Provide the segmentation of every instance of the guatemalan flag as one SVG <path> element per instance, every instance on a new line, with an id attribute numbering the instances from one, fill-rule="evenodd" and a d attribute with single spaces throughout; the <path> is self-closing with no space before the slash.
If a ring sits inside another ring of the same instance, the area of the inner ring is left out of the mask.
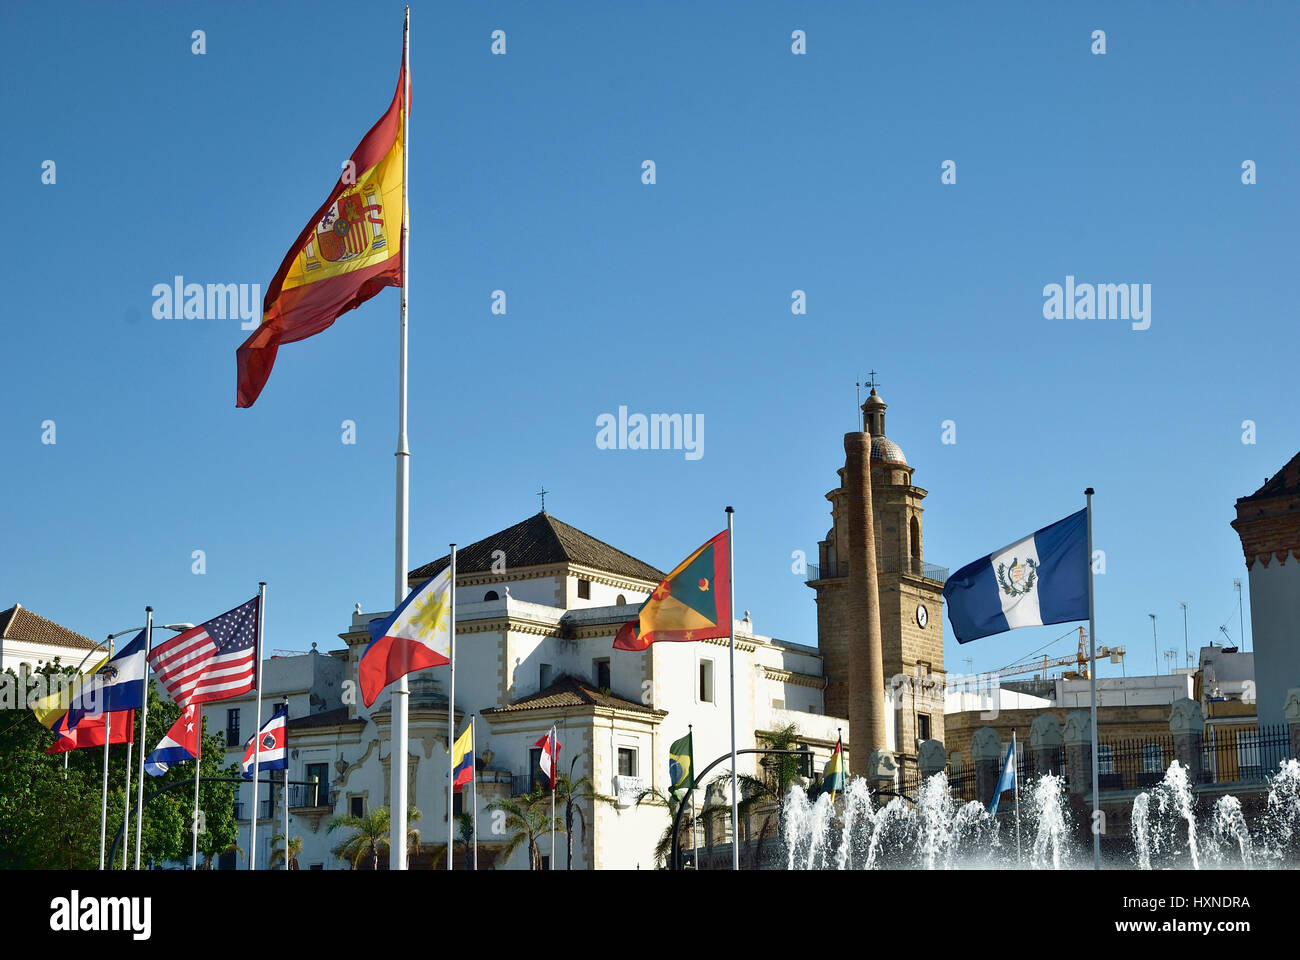
<path id="1" fill-rule="evenodd" d="M 161 776 L 174 764 L 193 760 L 198 756 L 202 725 L 201 706 L 191 703 L 182 709 L 180 714 L 156 749 L 148 755 L 144 769 L 151 776 Z"/>
<path id="2" fill-rule="evenodd" d="M 139 709 L 144 705 L 146 671 L 146 633 L 142 630 L 134 639 L 118 652 L 80 689 L 78 701 L 67 712 L 65 727 L 69 730 L 75 729 L 81 719 L 88 716 L 97 717 L 105 713 Z"/>
<path id="3" fill-rule="evenodd" d="M 961 568 L 947 579 L 943 592 L 953 630 L 960 644 L 1016 628 L 1088 619 L 1089 615 L 1089 587 L 1090 567 L 1087 549 L 1087 512 L 1086 508 Z"/>
<path id="4" fill-rule="evenodd" d="M 252 779 L 254 762 L 254 746 L 258 745 L 258 754 L 257 765 L 260 770 L 285 770 L 288 766 L 286 746 L 287 742 L 287 705 L 282 705 L 260 730 L 249 742 L 241 765 L 244 779 Z"/>
<path id="5" fill-rule="evenodd" d="M 1008 790 L 1017 789 L 1016 760 L 1015 744 L 1014 740 L 1008 749 L 990 807 L 990 815 L 996 814 L 1002 794 Z"/>
<path id="6" fill-rule="evenodd" d="M 450 569 L 447 568 L 410 594 L 390 617 L 371 621 L 369 628 L 372 639 L 359 660 L 359 680 L 365 707 L 371 707 L 385 687 L 411 672 L 450 663 L 451 609 Z"/>

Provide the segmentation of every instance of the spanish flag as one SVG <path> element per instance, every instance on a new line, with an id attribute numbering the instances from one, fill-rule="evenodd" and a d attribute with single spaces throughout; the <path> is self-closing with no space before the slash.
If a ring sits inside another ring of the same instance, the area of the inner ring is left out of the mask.
<path id="1" fill-rule="evenodd" d="M 237 351 L 237 407 L 252 407 L 267 382 L 280 345 L 301 340 L 325 330 L 342 314 L 357 307 L 387 286 L 403 286 L 402 229 L 405 218 L 404 163 L 407 112 L 407 71 L 404 58 L 392 105 L 358 145 L 325 203 L 318 209 L 289 250 L 265 293 L 262 323 Z"/>
<path id="2" fill-rule="evenodd" d="M 838 739 L 831 758 L 828 761 L 823 774 L 822 787 L 823 791 L 829 790 L 831 795 L 831 802 L 834 802 L 836 793 L 845 790 L 846 778 L 842 749 L 842 738 Z"/>
<path id="3" fill-rule="evenodd" d="M 729 533 L 724 530 L 694 552 L 665 578 L 640 608 L 638 620 L 625 624 L 616 637 L 613 648 L 634 651 L 644 650 L 657 641 L 689 641 L 729 637 L 731 633 Z"/>

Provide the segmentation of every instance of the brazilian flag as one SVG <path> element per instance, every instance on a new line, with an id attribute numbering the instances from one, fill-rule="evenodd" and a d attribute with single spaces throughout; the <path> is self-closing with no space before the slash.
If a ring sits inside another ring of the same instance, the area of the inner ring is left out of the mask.
<path id="1" fill-rule="evenodd" d="M 670 790 L 675 796 L 679 790 L 684 791 L 695 788 L 693 757 L 693 733 L 688 733 L 686 736 L 672 743 L 669 748 L 669 772 Z"/>
<path id="2" fill-rule="evenodd" d="M 640 608 L 638 621 L 629 621 L 619 632 L 614 642 L 614 649 L 643 650 L 656 641 L 689 641 L 729 637 L 731 632 L 730 585 L 730 554 L 729 533 L 724 530 L 694 552 L 665 578 Z"/>

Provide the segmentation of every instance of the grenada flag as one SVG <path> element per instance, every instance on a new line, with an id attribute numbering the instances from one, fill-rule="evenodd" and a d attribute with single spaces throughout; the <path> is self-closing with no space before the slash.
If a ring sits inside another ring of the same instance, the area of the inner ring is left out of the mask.
<path id="1" fill-rule="evenodd" d="M 731 630 L 729 533 L 724 530 L 694 552 L 665 578 L 640 608 L 639 620 L 628 623 L 618 632 L 613 648 L 634 651 L 644 650 L 657 641 L 688 641 L 729 637 Z"/>
<path id="2" fill-rule="evenodd" d="M 280 345 L 301 340 L 325 330 L 342 314 L 355 308 L 387 286 L 402 286 L 402 226 L 405 218 L 404 165 L 407 101 L 405 58 L 391 106 L 357 146 L 325 203 L 319 208 L 289 250 L 265 293 L 262 323 L 237 351 L 237 407 L 252 407 L 267 382 Z"/>

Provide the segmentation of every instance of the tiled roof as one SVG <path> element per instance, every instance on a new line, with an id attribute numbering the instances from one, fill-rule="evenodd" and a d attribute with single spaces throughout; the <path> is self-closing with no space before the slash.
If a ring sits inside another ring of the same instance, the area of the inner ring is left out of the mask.
<path id="1" fill-rule="evenodd" d="M 24 608 L 19 603 L 0 613 L 0 638 L 18 640 L 68 648 L 87 650 L 93 649 L 96 645 L 95 641 L 59 625 Z"/>
<path id="2" fill-rule="evenodd" d="M 640 703 L 602 692 L 585 681 L 570 675 L 563 675 L 544 690 L 525 697 L 511 705 L 483 710 L 482 713 L 494 715 L 521 712 L 531 710 L 591 706 L 633 711 L 653 715 L 663 715 L 666 711 L 658 710 Z"/>
<path id="3" fill-rule="evenodd" d="M 897 444 L 883 436 L 877 436 L 873 435 L 871 439 L 871 460 L 877 462 L 887 462 L 898 463 L 906 465 L 906 460 L 902 450 Z"/>
<path id="4" fill-rule="evenodd" d="M 1271 478 L 1266 481 L 1257 491 L 1247 497 L 1240 498 L 1238 502 L 1286 495 L 1300 491 L 1300 453 L 1298 453 Z"/>
<path id="5" fill-rule="evenodd" d="M 359 718 L 350 720 L 348 716 L 348 707 L 344 707 L 300 717 L 290 717 L 287 722 L 287 727 L 291 729 L 302 729 L 350 724 L 357 725 L 365 725 L 365 720 Z"/>
<path id="6" fill-rule="evenodd" d="M 457 573 L 489 572 L 501 551 L 508 568 L 568 562 L 584 565 L 609 573 L 658 583 L 666 576 L 663 572 L 623 552 L 544 512 L 540 512 L 532 517 L 457 551 Z M 449 565 L 449 554 L 411 571 L 409 579 L 422 581 L 434 577 Z"/>

